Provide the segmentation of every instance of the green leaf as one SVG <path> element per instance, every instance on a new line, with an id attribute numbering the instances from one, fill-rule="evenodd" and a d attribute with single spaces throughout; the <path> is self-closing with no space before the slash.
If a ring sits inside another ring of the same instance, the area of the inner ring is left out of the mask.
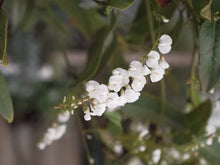
<path id="1" fill-rule="evenodd" d="M 121 123 L 121 117 L 120 113 L 116 112 L 107 112 L 107 111 L 104 113 L 105 117 L 109 119 L 108 128 L 109 131 L 114 135 L 118 135 L 122 133 L 123 131 L 123 129 Z"/>
<path id="2" fill-rule="evenodd" d="M 88 55 L 88 58 L 86 67 L 82 73 L 77 81 L 77 83 L 87 80 L 93 76 L 94 76 L 98 69 L 100 65 L 102 59 L 105 55 L 108 56 L 109 51 L 108 47 L 111 47 L 111 44 L 114 38 L 114 34 L 113 34 L 112 30 L 115 24 L 115 17 L 113 14 L 109 25 L 110 26 L 107 26 L 98 31 L 94 38 L 93 44 L 92 42 Z M 97 37 L 98 36 L 100 37 Z M 107 52 L 107 55 L 106 54 Z"/>
<path id="3" fill-rule="evenodd" d="M 13 119 L 14 114 L 13 111 L 13 107 L 12 102 L 8 88 L 5 80 L 3 76 L 0 71 L 0 113 L 7 121 L 11 123 Z"/>
<path id="4" fill-rule="evenodd" d="M 184 131 L 186 132 L 182 131 L 184 132 L 179 132 L 174 134 L 172 139 L 174 143 L 179 144 L 177 145 L 182 145 L 188 143 L 192 141 L 192 135 L 188 132 Z"/>
<path id="5" fill-rule="evenodd" d="M 207 146 L 207 145 L 204 147 L 199 149 L 199 155 L 200 155 L 206 159 L 209 163 L 211 165 L 219 165 L 220 159 L 219 155 L 220 151 L 220 145 L 217 141 L 216 139 L 213 144 L 211 146 Z"/>
<path id="6" fill-rule="evenodd" d="M 220 72 L 220 21 L 214 22 L 216 21 L 211 21 L 213 22 L 204 22 L 202 26 L 200 31 L 199 42 L 199 49 L 200 53 L 199 64 L 199 73 L 200 79 L 202 86 L 203 91 L 208 91 L 213 88 L 214 84 L 215 85 L 219 78 Z"/>
<path id="7" fill-rule="evenodd" d="M 7 34 L 8 20 L 6 12 L 1 8 L 0 11 L 0 21 L 1 19 L 0 26 L 0 59 L 3 65 L 6 66 L 8 64 L 6 54 L 7 38 Z"/>
<path id="8" fill-rule="evenodd" d="M 75 26 L 84 34 L 87 39 L 92 39 L 93 36 L 97 30 L 104 26 L 104 22 L 98 14 L 97 10 L 95 9 L 85 9 L 80 7 L 77 0 L 54 0 L 59 7 L 64 10 L 64 11 L 73 21 Z"/>
<path id="9" fill-rule="evenodd" d="M 123 107 L 121 108 L 123 113 L 124 113 L 130 117 L 136 117 L 155 122 L 160 122 L 160 116 L 161 110 L 160 112 L 161 106 L 161 100 L 158 98 L 154 96 L 147 93 L 142 93 L 141 96 L 137 102 L 131 104 L 127 104 Z M 165 103 L 164 108 L 163 116 L 161 119 L 161 124 L 163 124 L 171 127 L 177 129 L 183 129 L 187 126 L 185 126 L 184 115 L 180 112 L 176 110 L 167 103 Z"/>
<path id="10" fill-rule="evenodd" d="M 132 3 L 136 0 L 107 0 L 109 1 L 109 5 L 116 8 L 123 9 L 124 9 L 132 5 Z"/>
<path id="11" fill-rule="evenodd" d="M 177 40 L 181 32 L 182 28 L 184 24 L 184 21 L 183 16 L 179 11 L 179 16 L 177 22 L 176 23 L 170 32 L 170 37 L 171 35 L 174 45 L 176 42 L 175 41 Z"/>
<path id="12" fill-rule="evenodd" d="M 210 116 L 211 112 L 211 102 L 212 101 L 208 100 L 202 103 L 190 113 L 185 115 L 186 122 L 189 129 L 191 133 L 195 135 L 201 132 L 204 128 L 205 127 L 208 120 Z"/>
<path id="13" fill-rule="evenodd" d="M 41 12 L 41 13 L 43 20 L 44 20 L 56 30 L 63 33 L 63 34 L 67 34 L 67 30 L 60 19 L 57 16 L 49 7 L 48 9 L 43 12 Z"/>

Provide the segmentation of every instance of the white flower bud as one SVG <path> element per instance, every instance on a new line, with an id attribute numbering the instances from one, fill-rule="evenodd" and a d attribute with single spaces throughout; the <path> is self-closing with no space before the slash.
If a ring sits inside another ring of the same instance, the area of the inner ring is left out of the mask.
<path id="1" fill-rule="evenodd" d="M 160 57 L 162 58 L 159 60 L 159 67 L 163 69 L 165 69 L 169 68 L 169 64 L 166 62 L 164 57 Z"/>
<path id="2" fill-rule="evenodd" d="M 166 54 L 170 52 L 171 48 L 172 40 L 172 38 L 168 35 L 165 34 L 161 36 L 159 40 L 158 48 L 159 50 L 162 54 Z"/>
<path id="3" fill-rule="evenodd" d="M 85 116 L 84 114 L 84 119 L 87 121 L 91 120 L 91 118 L 89 108 L 87 108 L 85 112 L 84 110 Z"/>

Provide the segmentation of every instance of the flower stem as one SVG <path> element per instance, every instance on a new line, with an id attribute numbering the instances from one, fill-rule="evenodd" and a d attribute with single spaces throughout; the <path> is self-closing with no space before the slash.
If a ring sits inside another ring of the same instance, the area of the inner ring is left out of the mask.
<path id="1" fill-rule="evenodd" d="M 82 135 L 82 140 L 83 144 L 86 154 L 89 164 L 89 165 L 93 165 L 94 163 L 94 161 L 92 157 L 91 156 L 88 145 L 86 139 L 83 128 L 82 121 L 77 112 L 76 115 L 75 114 L 79 127 L 80 131 Z"/>
<path id="2" fill-rule="evenodd" d="M 154 27 L 153 18 L 152 20 L 153 16 L 152 18 L 152 12 L 150 4 L 150 0 L 146 0 L 145 2 L 146 6 L 147 15 L 149 26 L 151 37 L 152 43 L 154 43 L 156 38 L 155 36 Z"/>

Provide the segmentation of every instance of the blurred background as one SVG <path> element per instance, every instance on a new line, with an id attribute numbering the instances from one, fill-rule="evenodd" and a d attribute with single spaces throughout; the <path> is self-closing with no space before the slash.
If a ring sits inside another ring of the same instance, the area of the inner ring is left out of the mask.
<path id="1" fill-rule="evenodd" d="M 4 119 L 0 118 L 0 165 L 71 165 L 78 165 L 87 164 L 87 162 L 81 139 L 81 133 L 73 117 L 69 122 L 67 132 L 61 140 L 55 142 L 44 150 L 40 151 L 36 146 L 48 126 L 55 120 L 57 112 L 53 108 L 62 101 L 64 95 L 68 94 L 75 78 L 71 70 L 73 70 L 75 74 L 80 75 L 87 63 L 94 42 L 93 40 L 102 36 L 102 28 L 109 23 L 108 9 L 98 6 L 93 0 L 65 0 L 61 1 L 57 0 L 9 0 L 4 2 L 4 8 L 7 12 L 8 16 L 8 41 L 7 46 L 8 66 L 0 66 L 0 70 L 6 79 L 13 102 L 15 116 L 12 124 L 8 124 Z M 136 0 L 129 8 L 122 10 L 117 9 L 115 12 L 117 17 L 115 25 L 117 36 L 117 42 L 107 59 L 92 78 L 102 82 L 106 82 L 113 69 L 119 66 L 126 68 L 132 59 L 139 60 L 150 48 L 152 44 L 150 38 L 148 26 L 148 21 L 144 18 L 139 19 L 138 15 L 144 10 L 141 0 Z M 176 34 L 172 52 L 165 57 L 171 68 L 166 78 L 167 96 L 167 100 L 180 110 L 184 110 L 187 102 L 186 93 L 186 83 L 188 79 L 193 46 L 191 26 L 187 20 L 187 15 L 183 13 L 182 22 L 178 22 L 180 15 L 172 3 L 165 9 L 159 8 L 162 14 L 170 19 L 170 23 L 161 25 L 164 32 L 176 28 L 175 33 Z M 91 151 L 99 155 L 96 160 L 97 164 L 104 164 L 103 156 L 101 147 L 103 144 L 96 139 L 90 145 Z M 160 95 L 160 84 L 151 84 L 144 90 L 156 95 Z M 175 27 L 177 24 L 182 24 L 181 28 Z M 105 126 L 105 121 L 100 123 Z M 89 123 L 84 123 L 86 127 Z M 124 124 L 129 121 L 126 119 Z M 92 151 L 95 147 L 96 151 Z"/>

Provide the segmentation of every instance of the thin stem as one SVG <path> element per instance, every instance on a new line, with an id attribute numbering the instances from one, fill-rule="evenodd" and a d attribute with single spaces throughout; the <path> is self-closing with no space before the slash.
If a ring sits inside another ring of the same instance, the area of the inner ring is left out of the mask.
<path id="1" fill-rule="evenodd" d="M 146 3 L 147 15 L 149 26 L 151 37 L 152 43 L 156 42 L 155 41 L 155 37 L 156 39 L 155 35 L 154 28 L 152 13 L 150 5 L 150 0 L 146 0 L 146 1 L 145 5 Z"/>
<path id="2" fill-rule="evenodd" d="M 159 27 L 159 31 L 157 37 L 155 42 L 154 40 L 154 45 L 152 47 L 145 55 L 145 56 L 142 57 L 141 61 L 143 64 L 144 60 L 148 59 L 147 58 L 147 55 L 153 50 L 155 49 L 158 44 L 158 43 L 160 36 L 161 30 L 160 21 L 158 24 Z"/>
<path id="3" fill-rule="evenodd" d="M 190 73 L 190 81 L 189 94 L 191 101 L 194 106 L 197 106 L 199 102 L 196 95 L 196 73 L 197 61 L 199 52 L 198 41 L 199 33 L 198 22 L 197 17 L 187 1 L 182 0 L 182 1 L 186 7 L 187 10 L 192 17 L 191 22 L 192 22 L 192 26 L 194 42 L 194 47 L 192 57 Z"/>
<path id="4" fill-rule="evenodd" d="M 79 128 L 82 134 L 82 140 L 84 147 L 84 148 L 86 152 L 87 157 L 89 164 L 89 165 L 93 165 L 94 163 L 94 161 L 92 157 L 91 156 L 87 142 L 85 137 L 83 128 L 81 119 L 78 115 L 78 112 L 76 116 L 75 114 L 79 127 Z"/>
<path id="5" fill-rule="evenodd" d="M 2 8 L 4 1 L 5 0 L 1 0 L 0 5 L 0 10 Z"/>
<path id="6" fill-rule="evenodd" d="M 164 107 L 166 100 L 166 88 L 165 81 L 163 78 L 160 83 L 161 87 L 161 100 L 160 111 L 160 115 L 159 122 L 161 122 L 164 114 L 165 105 Z"/>

